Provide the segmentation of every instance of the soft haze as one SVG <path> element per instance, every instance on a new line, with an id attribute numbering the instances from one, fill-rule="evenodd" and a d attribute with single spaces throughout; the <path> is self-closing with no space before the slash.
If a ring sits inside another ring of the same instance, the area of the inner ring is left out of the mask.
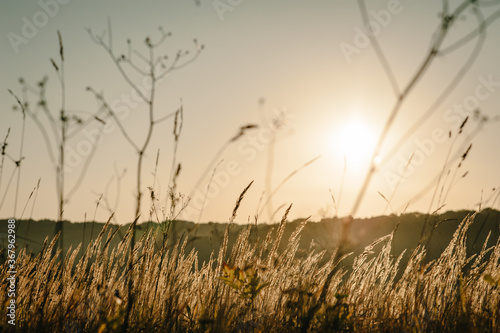
<path id="1" fill-rule="evenodd" d="M 180 218 L 198 221 L 201 202 L 204 206 L 200 221 L 227 221 L 242 190 L 254 179 L 238 213 L 237 222 L 253 221 L 266 183 L 269 149 L 273 151 L 271 189 L 275 189 L 289 174 L 317 156 L 321 157 L 295 174 L 272 197 L 272 211 L 279 208 L 275 220 L 293 202 L 290 219 L 312 215 L 313 221 L 325 216 L 349 214 L 366 172 L 373 147 L 396 100 L 390 84 L 370 43 L 365 43 L 359 33 L 363 23 L 355 1 L 204 1 L 170 0 L 141 2 L 133 1 L 57 1 L 22 2 L 1 0 L 0 5 L 1 46 L 0 50 L 1 102 L 0 142 L 11 128 L 6 152 L 16 160 L 19 156 L 22 122 L 21 112 L 12 110 L 15 101 L 7 89 L 21 95 L 18 79 L 22 77 L 33 86 L 44 76 L 48 75 L 48 102 L 54 112 L 60 108 L 60 88 L 49 59 L 57 59 L 59 50 L 57 32 L 62 34 L 66 61 L 67 109 L 84 118 L 96 112 L 98 105 L 86 86 L 102 92 L 108 101 L 121 100 L 132 92 L 104 50 L 91 40 L 85 28 L 100 34 L 107 29 L 108 17 L 112 25 L 113 47 L 118 54 L 127 52 L 128 37 L 136 49 L 144 52 L 144 37 L 159 38 L 159 26 L 173 34 L 161 49 L 172 58 L 178 49 L 194 51 L 193 38 L 206 47 L 193 63 L 168 75 L 157 87 L 157 117 L 175 111 L 183 103 L 184 121 L 176 159 L 183 165 L 178 181 L 178 190 L 186 195 L 195 194 L 190 206 Z M 359 211 L 358 216 L 369 216 L 406 210 L 428 212 L 433 189 L 417 201 L 415 197 L 441 170 L 451 145 L 452 155 L 465 152 L 456 150 L 468 145 L 467 135 L 472 135 L 472 150 L 454 177 L 456 163 L 447 179 L 453 186 L 444 190 L 446 209 L 477 209 L 480 203 L 498 207 L 498 202 L 488 201 L 500 184 L 500 122 L 495 121 L 500 112 L 500 23 L 488 25 L 485 43 L 475 63 L 437 110 L 375 175 Z M 112 210 L 118 222 L 131 222 L 134 213 L 136 154 L 116 128 L 104 134 L 81 185 L 67 203 L 63 218 L 77 221 L 92 220 L 99 196 L 104 196 L 96 213 L 96 221 L 107 220 Z M 441 1 L 369 1 L 370 18 L 381 28 L 375 33 L 402 90 L 424 59 L 439 21 Z M 0 185 L 0 217 L 20 217 L 28 201 L 23 217 L 57 219 L 55 173 L 39 130 L 28 116 L 26 126 L 18 206 L 14 213 L 16 177 L 13 161 L 6 158 Z M 454 52 L 438 57 L 407 99 L 390 132 L 381 157 L 390 150 L 398 138 L 428 109 L 459 70 L 473 49 L 474 41 Z M 147 188 L 151 185 L 160 196 L 160 206 L 165 202 L 174 146 L 172 118 L 157 126 L 143 168 L 142 221 L 149 219 L 150 196 Z M 132 103 L 123 122 L 135 140 L 144 140 L 147 106 Z M 449 45 L 475 27 L 474 17 L 469 9 L 458 21 L 443 45 Z M 479 122 L 471 117 L 453 146 L 447 132 L 455 136 L 464 118 L 477 108 L 490 119 L 478 133 L 473 132 Z M 221 149 L 246 124 L 257 124 L 261 127 L 250 131 L 216 155 Z M 67 192 L 73 187 L 84 164 L 75 162 L 74 170 L 66 174 Z M 73 154 L 86 137 L 83 132 L 68 142 L 68 155 Z M 40 187 L 34 209 L 28 197 L 41 177 Z M 29 38 L 23 36 L 23 26 L 41 21 Z M 272 145 L 273 119 L 279 116 L 282 121 Z M 486 6 L 483 11 L 485 18 L 494 13 L 498 6 Z M 157 179 L 153 185 L 156 154 L 160 150 Z M 402 177 L 389 209 L 386 201 Z M 207 200 L 202 198 L 212 173 L 213 177 Z M 258 221 L 269 221 L 268 209 L 263 209 Z M 89 131 L 102 127 L 94 120 L 85 129 Z M 193 188 L 206 169 L 206 175 L 198 188 Z M 413 162 L 401 176 L 412 152 Z M 126 169 L 118 190 L 116 179 Z M 25 39 L 13 43 L 13 33 Z M 330 189 L 336 201 L 337 213 L 333 206 Z M 390 18 L 379 15 L 392 9 Z M 75 152 L 73 162 L 82 158 Z"/>

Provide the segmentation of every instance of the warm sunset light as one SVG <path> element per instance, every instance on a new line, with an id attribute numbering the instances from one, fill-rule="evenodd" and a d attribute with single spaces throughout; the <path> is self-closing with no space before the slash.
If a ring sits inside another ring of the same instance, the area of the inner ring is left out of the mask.
<path id="1" fill-rule="evenodd" d="M 334 1 L 316 0 L 160 0 L 142 1 L 0 0 L 0 268 L 2 275 L 0 332 L 272 332 L 500 332 L 500 61 L 500 0 L 447 0 L 437 1 L 381 0 Z"/>
<path id="2" fill-rule="evenodd" d="M 0 116 L 0 216 L 44 218 L 83 221 L 91 216 L 105 222 L 113 212 L 113 222 L 125 223 L 140 215 L 140 224 L 170 211 L 172 185 L 187 207 L 177 206 L 177 218 L 192 221 L 225 221 L 235 198 L 251 180 L 255 181 L 235 222 L 244 223 L 265 206 L 259 218 L 262 222 L 278 218 L 285 205 L 293 202 L 292 218 L 312 215 L 313 220 L 321 217 L 317 213 L 330 188 L 344 189 L 340 211 L 346 215 L 354 205 L 357 216 L 381 215 L 378 192 L 390 194 L 398 183 L 398 193 L 390 204 L 420 211 L 436 208 L 437 198 L 430 206 L 439 174 L 455 165 L 469 144 L 474 143 L 470 156 L 453 178 L 453 188 L 448 191 L 450 178 L 441 177 L 448 208 L 476 207 L 484 189 L 496 187 L 500 158 L 485 148 L 498 141 L 496 115 L 500 98 L 499 44 L 495 42 L 499 27 L 494 4 L 481 6 L 488 30 L 483 42 L 475 28 L 478 15 L 473 1 L 457 7 L 461 19 L 442 25 L 443 2 L 434 2 L 429 6 L 413 1 L 380 0 L 368 3 L 365 16 L 360 2 L 242 1 L 184 1 L 143 3 L 111 0 L 104 3 L 49 0 L 0 4 L 4 34 L 0 51 L 0 103 L 4 111 Z M 370 161 L 390 114 L 394 114 L 374 162 L 380 166 L 367 176 Z M 446 160 L 449 132 L 455 133 L 468 115 L 468 121 Z M 302 168 L 319 154 L 327 157 Z M 17 98 L 27 105 L 24 119 Z M 430 42 L 439 52 L 428 53 Z"/>
<path id="3" fill-rule="evenodd" d="M 359 118 L 353 118 L 339 126 L 332 136 L 332 148 L 339 151 L 345 157 L 348 168 L 354 168 L 358 171 L 362 166 L 367 166 L 373 153 L 377 137 L 376 138 L 376 133 L 372 127 L 361 119 Z"/>

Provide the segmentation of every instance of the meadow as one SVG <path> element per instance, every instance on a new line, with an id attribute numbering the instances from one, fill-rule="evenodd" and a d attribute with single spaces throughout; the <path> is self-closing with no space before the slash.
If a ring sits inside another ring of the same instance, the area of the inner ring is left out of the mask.
<path id="1" fill-rule="evenodd" d="M 397 229 L 371 243 L 353 257 L 348 243 L 331 251 L 311 245 L 308 252 L 300 247 L 300 239 L 308 221 L 287 222 L 286 213 L 280 224 L 269 226 L 265 238 L 252 233 L 254 225 L 240 226 L 236 238 L 229 242 L 232 224 L 226 225 L 219 251 L 212 253 L 208 260 L 200 263 L 196 249 L 187 250 L 191 234 L 187 232 L 174 243 L 170 242 L 163 225 L 147 229 L 135 243 L 133 251 L 128 251 L 133 237 L 133 224 L 129 225 L 120 242 L 115 246 L 110 246 L 111 241 L 117 237 L 118 229 L 106 224 L 88 247 L 68 250 L 63 261 L 54 249 L 57 238 L 47 237 L 40 252 L 34 255 L 22 249 L 17 256 L 17 298 L 16 327 L 2 323 L 2 330 L 17 332 L 208 332 L 467 332 L 498 332 L 500 328 L 500 239 L 491 239 L 492 230 L 488 232 L 482 246 L 472 252 L 469 229 L 480 221 L 477 213 L 469 212 L 458 224 L 449 242 L 436 258 L 427 258 L 426 246 L 416 244 L 415 249 L 394 254 L 394 242 Z M 0 293 L 3 314 L 8 313 L 8 293 Z M 5 261 L 0 269 L 8 272 L 8 265 Z M 1 283 L 7 289 L 8 280 Z"/>
<path id="2" fill-rule="evenodd" d="M 86 28 L 86 39 L 107 58 L 95 60 L 95 71 L 114 71 L 109 88 L 114 99 L 104 92 L 98 75 L 82 90 L 97 104 L 88 110 L 73 110 L 82 99 L 75 91 L 84 84 L 72 81 L 93 71 L 72 72 L 70 64 L 79 43 L 60 30 L 53 37 L 58 50 L 50 61 L 52 76 L 35 81 L 19 77 L 17 88 L 8 89 L 19 128 L 8 127 L 2 135 L 0 165 L 1 212 L 14 218 L 2 221 L 0 268 L 4 275 L 0 297 L 1 312 L 7 315 L 0 322 L 0 332 L 445 332 L 500 332 L 500 214 L 495 208 L 500 197 L 499 187 L 485 193 L 481 187 L 479 204 L 469 203 L 475 210 L 442 212 L 448 200 L 471 195 L 461 181 L 469 174 L 472 142 L 485 126 L 500 119 L 478 106 L 454 115 L 445 110 L 443 117 L 454 119 L 439 128 L 425 128 L 424 123 L 438 112 L 464 77 L 469 85 L 482 82 L 474 91 L 488 91 L 488 97 L 465 96 L 462 102 L 485 103 L 499 84 L 490 72 L 472 79 L 466 75 L 482 49 L 488 29 L 500 18 L 499 2 L 444 1 L 421 61 L 408 75 L 404 62 L 395 62 L 405 74 L 395 73 L 376 36 L 403 11 L 392 2 L 371 12 L 362 0 L 357 2 L 363 28 L 353 26 L 355 47 L 343 41 L 338 44 L 347 64 L 365 49 L 371 48 L 391 91 L 384 108 L 368 105 L 366 123 L 377 117 L 377 136 L 369 136 L 367 128 L 340 123 L 347 133 L 336 140 L 345 145 L 343 171 L 314 174 L 308 179 L 327 187 L 334 172 L 335 196 L 330 189 L 332 216 L 315 223 L 308 218 L 290 221 L 291 203 L 278 205 L 277 197 L 297 174 L 320 159 L 319 155 L 305 163 L 292 158 L 280 161 L 277 152 L 291 114 L 278 110 L 266 115 L 263 98 L 259 99 L 259 123 L 240 118 L 242 125 L 216 145 L 206 137 L 205 130 L 217 132 L 226 125 L 223 117 L 214 127 L 204 124 L 205 105 L 195 112 L 184 110 L 192 102 L 167 103 L 162 84 L 171 74 L 198 62 L 206 48 L 196 39 L 173 53 L 168 44 L 172 35 L 161 27 L 141 40 L 127 38 L 117 47 L 109 17 L 104 31 Z M 246 185 L 256 172 L 263 190 L 253 216 L 245 213 L 247 225 L 236 219 L 254 181 L 245 186 L 233 207 L 220 206 L 218 210 L 232 212 L 226 223 L 200 223 L 209 207 L 209 199 L 226 198 L 243 178 Z M 43 174 L 52 169 L 56 221 L 34 221 L 41 180 L 28 184 L 24 168 Z M 423 128 L 444 143 L 441 147 L 429 139 L 418 141 L 419 151 L 399 157 L 398 172 L 390 179 L 390 193 L 384 195 L 373 186 L 401 150 Z M 494 169 L 494 147 L 479 147 L 489 155 L 476 160 L 476 178 L 484 180 L 488 171 Z M 192 152 L 178 154 L 186 118 L 203 125 L 190 129 L 197 137 L 190 141 Z M 369 201 L 375 207 L 393 211 L 391 215 L 360 219 L 360 207 Z M 367 171 L 352 171 L 353 185 L 347 180 L 349 153 L 360 154 Z M 129 192 L 130 220 L 117 219 L 120 194 Z M 301 158 L 312 149 L 306 143 L 315 133 L 307 133 L 291 151 Z M 423 198 L 431 198 L 427 213 L 406 213 L 409 205 Z M 72 209 L 95 211 L 80 224 L 66 221 Z M 325 88 L 329 94 L 347 95 L 352 82 Z M 435 62 L 439 68 L 428 80 L 445 77 L 446 83 L 421 83 Z M 252 149 L 244 153 L 234 147 L 254 132 Z M 25 146 L 37 146 L 45 144 L 46 156 L 34 149 L 35 159 L 27 160 Z M 340 218 L 340 203 L 345 191 L 353 208 Z M 99 186 L 96 204 L 89 208 L 90 186 L 81 191 L 82 185 Z M 416 190 L 400 200 L 395 194 L 409 183 Z M 308 182 L 298 192 L 298 202 L 313 194 Z M 444 62 L 454 54 L 465 55 L 463 62 L 454 62 L 445 70 Z M 276 181 L 278 162 L 293 169 Z M 420 165 L 426 176 L 415 180 L 407 175 Z M 96 223 L 96 214 L 109 213 L 107 223 Z M 134 107 L 125 108 L 123 98 L 135 96 Z M 159 149 L 166 146 L 169 150 L 167 166 Z M 239 161 L 222 162 L 231 153 L 238 154 Z M 125 167 L 121 170 L 110 162 L 116 156 Z M 179 220 L 185 211 L 191 211 L 192 221 Z M 486 188 L 491 189 L 497 175 L 494 170 Z M 377 78 L 373 94 L 383 96 Z M 315 118 L 310 111 L 296 123 Z M 329 113 L 350 113 L 344 108 L 334 108 Z M 384 206 L 372 200 L 377 192 L 383 200 Z M 410 96 L 423 85 L 425 95 Z M 208 54 L 211 61 L 229 58 Z M 127 166 L 132 168 L 132 178 L 125 177 Z M 394 121 L 401 113 L 410 121 Z M 393 204 L 404 202 L 403 209 L 393 209 Z M 27 188 L 36 184 L 24 203 Z M 429 95 L 429 107 L 419 102 Z M 460 50 L 471 41 L 476 42 L 465 51 Z M 330 116 L 318 117 L 319 126 Z M 239 6 L 221 6 L 231 12 Z M 475 190 L 483 184 L 471 180 Z M 48 163 L 38 170 L 39 159 Z M 391 50 L 406 51 L 400 44 Z M 337 155 L 334 166 L 343 165 Z M 366 72 L 361 66 L 351 73 Z M 204 152 L 215 151 L 212 159 Z M 301 87 L 301 93 L 315 89 Z M 258 163 L 266 166 L 258 173 Z M 217 174 L 223 168 L 225 178 Z M 199 72 L 190 68 L 188 75 Z M 344 62 L 334 66 L 347 67 Z"/>

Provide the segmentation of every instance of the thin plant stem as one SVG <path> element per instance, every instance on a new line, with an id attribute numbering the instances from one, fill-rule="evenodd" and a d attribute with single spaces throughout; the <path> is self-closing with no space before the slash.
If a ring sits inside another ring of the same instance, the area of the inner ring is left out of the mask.
<path id="1" fill-rule="evenodd" d="M 416 72 L 399 95 L 388 117 L 381 133 L 379 136 L 370 160 L 369 168 L 351 210 L 351 216 L 355 216 L 362 201 L 377 167 L 375 162 L 381 151 L 383 145 L 395 119 L 402 107 L 408 96 L 429 67 L 438 54 L 442 44 L 449 31 L 450 26 L 455 22 L 456 18 L 472 4 L 468 1 L 464 1 L 449 15 L 443 15 L 440 26 L 437 30 L 430 50 L 419 67 Z"/>
<path id="2" fill-rule="evenodd" d="M 259 214 L 259 216 L 262 212 L 262 210 L 266 208 L 269 202 L 269 199 L 273 197 L 285 183 L 289 180 L 296 174 L 300 171 L 313 163 L 321 157 L 322 156 L 317 156 L 309 161 L 305 163 L 305 164 L 298 168 L 293 171 L 280 182 L 276 188 L 272 191 L 270 195 L 267 196 L 267 200 L 264 203 Z"/>
<path id="3" fill-rule="evenodd" d="M 446 87 L 427 110 L 406 130 L 404 134 L 399 137 L 396 142 L 388 152 L 388 153 L 384 155 L 377 168 L 383 168 L 398 151 L 404 143 L 408 141 L 413 134 L 427 121 L 431 118 L 432 114 L 434 114 L 446 99 L 455 89 L 465 76 L 475 62 L 479 55 L 486 39 L 486 34 L 484 33 L 478 35 L 477 41 L 472 51 L 466 61 Z M 484 19 L 483 21 L 479 13 L 475 15 L 478 19 L 479 31 L 484 31 L 486 25 Z M 441 50 L 438 55 L 444 55 L 443 51 Z"/>

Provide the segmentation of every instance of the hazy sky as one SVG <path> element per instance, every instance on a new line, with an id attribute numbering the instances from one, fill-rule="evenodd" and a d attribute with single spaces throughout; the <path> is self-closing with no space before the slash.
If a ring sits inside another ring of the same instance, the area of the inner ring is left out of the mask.
<path id="1" fill-rule="evenodd" d="M 103 93 L 108 103 L 116 108 L 132 140 L 143 145 L 148 122 L 146 104 L 137 102 L 137 98 L 104 49 L 92 41 L 85 27 L 103 35 L 111 21 L 114 53 L 127 54 L 127 38 L 136 51 L 147 54 L 144 40 L 148 35 L 153 42 L 160 38 L 159 26 L 173 35 L 155 52 L 168 55 L 167 66 L 179 49 L 195 53 L 194 37 L 206 47 L 193 63 L 166 76 L 156 87 L 155 111 L 158 118 L 175 111 L 182 101 L 184 115 L 176 159 L 182 166 L 177 190 L 193 199 L 180 218 L 198 221 L 228 221 L 238 196 L 250 181 L 255 180 L 240 207 L 237 222 L 245 222 L 259 212 L 259 221 L 268 221 L 269 213 L 277 209 L 276 220 L 292 202 L 291 219 L 313 215 L 313 220 L 336 214 L 329 190 L 334 195 L 338 215 L 349 214 L 367 170 L 376 141 L 397 98 L 367 36 L 355 1 L 242 0 L 196 1 L 179 0 L 123 1 L 86 1 L 68 0 L 12 1 L 0 0 L 0 85 L 0 143 L 11 128 L 6 151 L 13 160 L 19 159 L 22 130 L 22 113 L 11 110 L 15 102 L 7 88 L 21 96 L 20 76 L 33 87 L 47 74 L 47 101 L 56 119 L 61 106 L 61 91 L 51 59 L 59 63 L 58 29 L 64 44 L 67 112 L 85 119 L 97 112 L 99 105 L 86 86 Z M 500 122 L 494 120 L 500 113 L 500 24 L 495 21 L 487 27 L 486 39 L 476 60 L 457 86 L 390 159 L 383 159 L 397 141 L 430 107 L 459 72 L 477 44 L 476 38 L 457 50 L 438 56 L 405 101 L 383 147 L 380 164 L 357 215 L 368 216 L 407 210 L 427 212 L 440 173 L 446 160 L 454 162 L 446 166 L 431 210 L 435 210 L 439 194 L 446 209 L 477 209 L 480 202 L 498 207 L 498 201 L 489 200 L 500 184 Z M 64 218 L 74 221 L 93 220 L 97 199 L 103 195 L 95 220 L 106 220 L 113 210 L 117 221 L 128 222 L 134 218 L 137 154 L 110 117 L 101 114 L 108 127 L 95 120 L 83 128 L 71 122 L 71 129 L 81 131 L 67 142 L 65 192 L 69 193 L 78 179 L 96 131 L 104 131 L 82 182 L 65 206 Z M 402 91 L 427 56 L 434 32 L 440 23 L 441 1 L 369 1 L 371 24 Z M 17 208 L 15 204 L 17 177 L 12 159 L 5 157 L 0 184 L 0 217 L 57 218 L 55 168 L 50 159 L 42 133 L 31 118 L 27 116 Z M 172 117 L 156 126 L 144 161 L 142 183 L 143 196 L 141 221 L 149 218 L 151 199 L 147 188 L 152 186 L 160 199 L 155 205 L 159 211 L 165 206 L 174 146 Z M 470 8 L 459 17 L 442 45 L 451 45 L 477 26 L 476 17 Z M 260 200 L 266 188 L 272 192 L 289 175 L 320 154 L 320 158 L 295 174 L 275 192 L 268 209 Z M 478 108 L 488 119 L 478 132 L 479 120 L 471 117 L 458 136 L 458 129 L 464 118 Z M 481 1 L 483 18 L 498 14 L 498 1 Z M 234 142 L 227 144 L 247 123 L 259 125 Z M 473 147 L 459 169 L 456 157 L 463 154 L 471 141 Z M 40 178 L 40 187 L 36 198 L 27 199 Z M 145 85 L 139 74 L 130 77 L 139 87 Z M 33 109 L 38 101 L 35 94 L 27 94 Z M 156 181 L 153 176 L 158 149 L 160 153 Z M 37 118 L 47 126 L 46 116 L 40 111 Z M 415 197 L 431 183 L 424 197 Z M 460 1 L 450 1 L 452 11 Z M 138 53 L 133 58 L 142 67 Z M 53 133 L 49 126 L 46 134 L 52 138 Z"/>

